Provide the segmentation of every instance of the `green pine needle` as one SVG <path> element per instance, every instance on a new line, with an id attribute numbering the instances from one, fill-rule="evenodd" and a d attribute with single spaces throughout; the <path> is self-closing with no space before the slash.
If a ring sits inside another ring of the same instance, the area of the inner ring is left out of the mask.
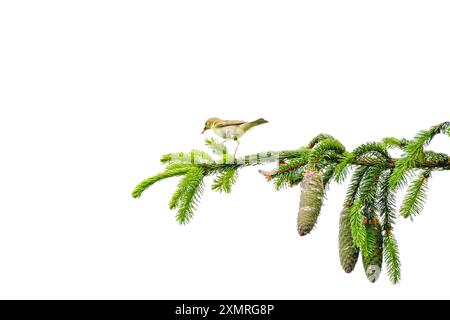
<path id="1" fill-rule="evenodd" d="M 342 144 L 342 143 L 337 140 L 333 138 L 329 138 L 321 141 L 314 148 L 309 155 L 308 164 L 309 167 L 316 167 L 318 162 L 324 157 L 328 151 L 332 151 L 336 153 L 337 154 L 342 154 L 345 152 L 345 148 Z"/>
<path id="2" fill-rule="evenodd" d="M 232 168 L 219 174 L 213 182 L 212 186 L 212 190 L 220 192 L 229 193 L 231 192 L 232 187 L 236 181 L 237 179 L 238 174 L 238 170 L 236 168 Z"/>
<path id="3" fill-rule="evenodd" d="M 334 139 L 334 137 L 328 134 L 325 134 L 321 133 L 314 137 L 308 144 L 306 148 L 309 149 L 311 149 L 315 147 L 315 145 L 319 143 L 324 140 L 329 139 Z"/>
<path id="4" fill-rule="evenodd" d="M 353 153 L 347 153 L 344 157 L 338 164 L 335 169 L 334 174 L 334 178 L 337 183 L 341 183 L 345 181 L 347 177 L 350 170 L 351 165 L 355 157 Z"/>
<path id="5" fill-rule="evenodd" d="M 378 186 L 377 201 L 377 210 L 382 218 L 383 230 L 387 231 L 392 229 L 395 224 L 396 214 L 396 197 L 394 192 L 390 189 L 389 185 L 390 175 L 392 174 L 392 170 L 385 170 L 380 177 Z"/>
<path id="6" fill-rule="evenodd" d="M 362 159 L 389 159 L 389 155 L 383 143 L 373 142 L 369 142 L 364 144 L 363 144 L 354 149 L 352 153 L 354 154 L 355 158 Z"/>
<path id="7" fill-rule="evenodd" d="M 304 171 L 308 156 L 308 152 L 304 152 L 296 158 L 286 160 L 286 163 L 280 164 L 272 176 L 273 179 L 274 189 L 279 190 L 299 184 L 303 178 Z"/>
<path id="8" fill-rule="evenodd" d="M 335 164 L 330 164 L 326 166 L 323 171 L 323 177 L 322 175 L 324 188 L 326 188 L 328 187 L 331 180 L 334 175 L 335 170 L 337 165 Z"/>
<path id="9" fill-rule="evenodd" d="M 345 201 L 347 205 L 351 206 L 357 197 L 358 195 L 361 182 L 365 174 L 369 167 L 365 166 L 358 166 L 355 170 L 353 174 L 352 178 L 347 190 L 346 199 Z"/>
<path id="10" fill-rule="evenodd" d="M 374 251 L 376 249 L 378 236 L 378 230 L 373 226 L 369 225 L 365 225 L 366 230 L 366 234 L 365 243 L 361 248 L 361 252 L 364 257 L 367 257 L 371 255 Z"/>
<path id="11" fill-rule="evenodd" d="M 139 198 L 144 191 L 152 185 L 157 182 L 167 178 L 183 175 L 193 167 L 190 165 L 172 165 L 167 167 L 165 171 L 157 174 L 144 180 L 136 186 L 132 192 L 132 196 L 135 198 Z"/>
<path id="12" fill-rule="evenodd" d="M 368 250 L 367 243 L 366 238 L 367 240 L 367 231 L 366 226 L 367 225 L 363 224 L 364 212 L 362 203 L 358 198 L 352 206 L 350 210 L 351 215 L 350 217 L 352 237 L 353 237 L 354 243 L 358 248 L 360 248 L 363 253 L 367 254 Z"/>
<path id="13" fill-rule="evenodd" d="M 418 158 L 423 151 L 423 147 L 427 146 L 436 135 L 441 133 L 445 133 L 450 127 L 450 122 L 444 122 L 440 124 L 432 127 L 428 130 L 423 130 L 418 133 L 411 142 L 407 145 L 406 150 L 406 156 L 411 159 Z"/>
<path id="14" fill-rule="evenodd" d="M 377 187 L 380 176 L 385 169 L 386 169 L 386 165 L 384 163 L 380 163 L 370 167 L 366 172 L 360 186 L 360 197 L 363 203 L 375 200 Z"/>
<path id="15" fill-rule="evenodd" d="M 420 214 L 423 209 L 425 204 L 428 187 L 428 180 L 430 176 L 431 170 L 427 169 L 422 171 L 416 179 L 412 182 L 408 188 L 404 199 L 400 208 L 400 214 L 405 218 L 413 216 Z"/>
<path id="16" fill-rule="evenodd" d="M 391 149 L 395 148 L 404 149 L 405 147 L 409 142 L 408 140 L 404 139 L 399 139 L 392 137 L 385 137 L 387 138 L 383 138 L 382 143 L 386 149 Z"/>
<path id="17" fill-rule="evenodd" d="M 180 203 L 182 198 L 184 197 L 186 190 L 188 190 L 192 184 L 192 181 L 196 181 L 199 177 L 203 177 L 204 171 L 200 168 L 192 168 L 192 169 L 188 171 L 185 175 L 179 182 L 177 188 L 174 193 L 169 203 L 169 207 L 170 209 L 174 209 L 178 207 Z"/>
<path id="18" fill-rule="evenodd" d="M 398 245 L 396 240 L 393 234 L 386 234 L 384 237 L 384 243 L 383 247 L 384 259 L 387 266 L 387 272 L 391 282 L 396 285 L 401 279 L 401 265 Z"/>
<path id="19" fill-rule="evenodd" d="M 359 210 L 358 215 L 361 220 L 364 219 L 370 224 L 371 219 L 379 219 L 376 215 L 376 198 L 379 179 L 386 167 L 386 163 L 380 163 L 369 168 L 366 172 L 361 182 L 358 197 L 355 203 L 359 206 L 361 206 Z M 361 243 L 356 243 L 360 248 L 363 256 L 367 257 L 373 253 L 377 246 L 378 230 L 369 224 L 365 224 L 360 223 L 356 228 L 365 228 L 365 237 L 360 238 Z M 363 233 L 363 230 L 354 230 L 358 233 Z"/>
<path id="20" fill-rule="evenodd" d="M 428 145 L 437 134 L 448 132 L 450 126 L 450 122 L 445 122 L 432 127 L 428 130 L 422 130 L 407 144 L 401 159 L 397 162 L 396 167 L 392 175 L 390 183 L 391 188 L 395 190 L 404 186 L 406 183 L 410 174 L 410 170 L 417 164 L 423 163 L 425 156 L 424 147 Z"/>
<path id="21" fill-rule="evenodd" d="M 286 188 L 291 187 L 300 183 L 303 178 L 303 170 L 293 170 L 285 172 L 276 175 L 273 179 L 273 183 L 275 190 L 279 191 Z"/>
<path id="22" fill-rule="evenodd" d="M 413 164 L 411 164 L 411 161 L 407 158 L 402 158 L 398 160 L 396 165 L 391 175 L 390 182 L 390 188 L 395 191 L 402 188 L 406 186 L 413 173 L 411 167 L 412 169 Z"/>
<path id="23" fill-rule="evenodd" d="M 199 168 L 193 168 L 188 171 L 180 182 L 168 206 L 172 209 L 178 208 L 178 210 L 176 218 L 179 223 L 184 224 L 188 223 L 192 217 L 193 213 L 196 208 L 200 196 L 203 192 L 203 185 L 204 173 L 203 169 Z"/>

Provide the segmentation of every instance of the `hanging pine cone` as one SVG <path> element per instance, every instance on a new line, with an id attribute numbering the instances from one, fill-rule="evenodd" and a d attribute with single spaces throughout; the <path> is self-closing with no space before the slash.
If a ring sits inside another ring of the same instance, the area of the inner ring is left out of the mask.
<path id="1" fill-rule="evenodd" d="M 300 203 L 297 222 L 297 230 L 301 237 L 307 234 L 314 228 L 322 206 L 324 194 L 323 180 L 321 174 L 315 171 L 307 170 L 304 175 L 301 185 Z"/>
<path id="2" fill-rule="evenodd" d="M 366 258 L 363 254 L 363 263 L 365 272 L 367 277 L 369 281 L 373 283 L 377 281 L 381 271 L 383 259 L 383 245 L 382 230 L 381 225 L 378 218 L 372 218 L 367 227 L 367 237 L 371 236 L 376 238 L 376 242 L 375 247 L 370 254 Z"/>
<path id="3" fill-rule="evenodd" d="M 344 207 L 340 214 L 339 235 L 339 248 L 340 262 L 343 269 L 347 274 L 353 271 L 357 262 L 359 254 L 359 249 L 354 244 L 353 238 L 352 236 L 350 215 L 351 213 L 350 208 Z"/>

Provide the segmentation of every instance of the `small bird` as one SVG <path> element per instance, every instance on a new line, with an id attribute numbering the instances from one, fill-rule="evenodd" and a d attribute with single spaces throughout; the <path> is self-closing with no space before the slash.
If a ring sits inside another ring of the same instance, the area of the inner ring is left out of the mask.
<path id="1" fill-rule="evenodd" d="M 261 124 L 268 123 L 265 119 L 261 118 L 251 122 L 247 122 L 239 120 L 224 120 L 217 118 L 213 117 L 208 119 L 205 124 L 202 134 L 207 130 L 212 129 L 214 133 L 222 138 L 226 141 L 231 139 L 237 142 L 237 146 L 235 150 L 234 155 L 235 156 L 240 143 L 239 140 L 243 134 L 244 134 L 250 129 Z"/>

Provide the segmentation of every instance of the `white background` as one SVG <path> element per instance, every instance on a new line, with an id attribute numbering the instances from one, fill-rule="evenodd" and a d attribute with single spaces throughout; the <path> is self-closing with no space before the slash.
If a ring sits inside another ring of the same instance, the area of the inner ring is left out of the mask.
<path id="1" fill-rule="evenodd" d="M 346 187 L 333 184 L 316 230 L 307 237 L 298 237 L 296 226 L 299 188 L 277 192 L 252 168 L 243 169 L 232 195 L 216 194 L 208 188 L 192 222 L 185 226 L 178 225 L 167 205 L 178 179 L 158 183 L 136 200 L 129 195 L 137 182 L 161 170 L 159 155 L 169 152 L 203 148 L 202 126 L 207 117 L 252 120 L 262 116 L 271 122 L 254 130 L 243 138 L 239 154 L 275 149 L 292 149 L 306 144 L 317 132 L 335 134 L 350 150 L 359 144 L 387 136 L 412 137 L 417 131 L 450 119 L 450 4 L 446 1 L 236 1 L 1 1 L 0 10 L 0 298 L 194 298 L 288 298 L 449 298 L 449 172 L 435 173 L 425 211 L 413 222 L 399 218 L 397 231 L 403 266 L 402 283 L 394 287 L 384 272 L 376 285 L 367 282 L 360 263 L 350 276 L 340 269 L 337 246 L 338 219 Z M 450 152 L 450 138 L 439 136 L 431 146 L 434 150 Z"/>

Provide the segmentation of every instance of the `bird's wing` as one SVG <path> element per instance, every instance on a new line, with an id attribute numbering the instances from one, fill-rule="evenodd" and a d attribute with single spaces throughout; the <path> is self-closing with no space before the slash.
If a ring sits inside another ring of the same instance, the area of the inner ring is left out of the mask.
<path id="1" fill-rule="evenodd" d="M 215 125 L 216 128 L 220 128 L 224 127 L 240 125 L 245 123 L 245 121 L 237 120 L 219 120 Z"/>

